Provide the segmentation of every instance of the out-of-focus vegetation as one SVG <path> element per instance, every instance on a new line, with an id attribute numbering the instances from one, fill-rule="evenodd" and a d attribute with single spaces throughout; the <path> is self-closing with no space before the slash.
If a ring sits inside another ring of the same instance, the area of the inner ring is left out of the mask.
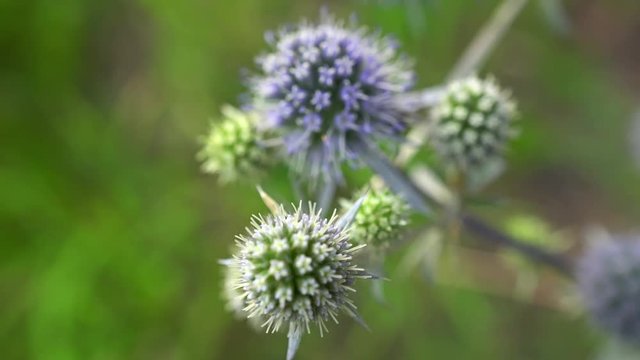
<path id="1" fill-rule="evenodd" d="M 258 334 L 226 312 L 220 298 L 220 259 L 227 256 L 235 234 L 243 231 L 251 213 L 265 210 L 250 184 L 234 184 L 221 189 L 214 178 L 201 174 L 195 156 L 200 146 L 198 140 L 223 103 L 236 103 L 243 89 L 240 70 L 252 67 L 253 57 L 263 49 L 263 32 L 303 17 L 315 18 L 323 4 L 340 15 L 357 14 L 361 22 L 397 35 L 408 53 L 417 59 L 420 86 L 439 83 L 498 1 L 424 1 L 420 7 L 424 15 L 409 17 L 405 1 L 379 1 L 191 0 L 177 1 L 1 0 L 0 5 L 0 359 L 146 359 L 283 358 L 285 334 Z M 521 136 L 510 151 L 508 171 L 489 193 L 511 200 L 498 206 L 535 212 L 578 237 L 584 225 L 596 222 L 621 230 L 640 225 L 640 172 L 631 161 L 628 131 L 640 90 L 640 5 L 637 1 L 575 0 L 565 3 L 571 26 L 568 34 L 555 31 L 536 2 L 530 3 L 485 67 L 513 89 L 522 110 Z M 586 359 L 596 354 L 601 341 L 585 322 L 562 312 L 471 289 L 427 285 L 419 275 L 397 278 L 389 265 L 391 281 L 385 284 L 388 304 L 383 306 L 370 299 L 367 286 L 360 289 L 358 303 L 373 332 L 368 333 L 346 318 L 325 337 L 306 336 L 298 356 L 305 359 L 448 359 Z M 267 186 L 278 198 L 294 200 L 283 168 L 272 174 Z"/>

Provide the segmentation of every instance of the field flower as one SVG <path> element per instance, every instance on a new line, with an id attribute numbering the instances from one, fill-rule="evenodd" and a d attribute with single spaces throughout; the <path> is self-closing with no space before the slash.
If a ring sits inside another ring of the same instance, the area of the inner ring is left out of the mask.
<path id="1" fill-rule="evenodd" d="M 363 246 L 353 246 L 349 240 L 349 228 L 339 224 L 335 215 L 329 219 L 323 218 L 313 206 L 309 214 L 302 212 L 300 208 L 291 213 L 286 213 L 282 207 L 278 213 L 266 217 L 258 216 L 253 218 L 252 227 L 246 235 L 238 236 L 238 251 L 231 266 L 236 266 L 240 271 L 236 286 L 242 293 L 248 317 L 261 316 L 266 319 L 267 332 L 276 332 L 284 325 L 302 326 L 309 331 L 310 324 L 316 324 L 321 332 L 326 331 L 325 320 L 336 320 L 340 311 L 355 312 L 356 308 L 347 295 L 353 291 L 352 285 L 357 278 L 367 277 L 363 270 L 352 264 L 352 256 Z"/>
<path id="2" fill-rule="evenodd" d="M 410 209 L 406 201 L 401 197 L 393 193 L 387 188 L 381 189 L 371 189 L 364 196 L 364 200 L 360 209 L 355 217 L 351 232 L 351 237 L 355 243 L 361 244 L 365 244 L 375 250 L 385 250 L 389 246 L 391 242 L 401 237 L 404 229 L 408 224 Z M 345 205 L 350 206 L 351 202 L 345 202 Z"/>
<path id="3" fill-rule="evenodd" d="M 346 24 L 335 20 L 325 13 L 318 25 L 306 22 L 266 35 L 271 50 L 258 58 L 259 72 L 251 80 L 252 90 L 255 100 L 255 107 L 266 114 L 266 127 L 279 131 L 294 169 L 308 178 L 329 177 L 342 180 L 341 164 L 346 161 L 356 164 L 359 156 L 350 146 L 350 140 L 354 137 L 383 140 L 397 140 L 407 127 L 407 118 L 397 104 L 396 97 L 404 93 L 412 87 L 414 75 L 409 61 L 399 54 L 396 43 L 389 38 L 381 36 L 353 23 Z"/>
<path id="4" fill-rule="evenodd" d="M 636 238 L 631 240 L 627 239 L 600 243 L 592 246 L 582 258 L 578 267 L 578 281 L 585 304 L 591 316 L 597 325 L 620 338 L 640 346 L 640 240 Z"/>
<path id="5" fill-rule="evenodd" d="M 273 160 L 269 154 L 269 150 L 264 145 L 264 134 L 257 127 L 259 116 L 253 112 L 245 112 L 226 104 L 222 109 L 223 118 L 221 122 L 213 123 L 209 133 L 205 139 L 203 148 L 198 156 L 203 161 L 202 168 L 204 172 L 219 175 L 221 182 L 228 182 L 244 178 L 255 179 L 266 169 Z"/>
<path id="6" fill-rule="evenodd" d="M 459 169 L 466 170 L 473 167 L 480 167 L 492 159 L 499 158 L 502 154 L 506 144 L 515 134 L 513 124 L 516 114 L 516 107 L 508 92 L 501 89 L 493 78 L 482 79 L 472 76 L 450 84 L 440 104 L 434 108 L 432 115 L 434 121 L 432 134 L 436 149 L 445 160 L 452 161 Z"/>

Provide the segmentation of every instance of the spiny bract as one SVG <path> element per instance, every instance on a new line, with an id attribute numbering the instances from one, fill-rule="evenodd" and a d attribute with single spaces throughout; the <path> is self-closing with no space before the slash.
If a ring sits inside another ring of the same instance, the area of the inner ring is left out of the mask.
<path id="1" fill-rule="evenodd" d="M 263 134 L 257 129 L 258 115 L 252 112 L 244 112 L 226 104 L 222 109 L 223 119 L 221 123 L 214 123 L 204 143 L 204 147 L 198 156 L 203 160 L 202 170 L 206 172 L 220 175 L 221 182 L 227 182 L 243 178 L 250 178 L 255 179 L 268 165 L 270 161 L 267 151 L 263 145 Z"/>
<path id="2" fill-rule="evenodd" d="M 337 322 L 337 312 L 344 311 L 353 316 L 356 312 L 356 308 L 347 293 L 356 291 L 351 287 L 356 278 L 369 277 L 364 271 L 351 263 L 353 253 L 362 247 L 353 245 L 349 242 L 349 228 L 337 222 L 338 218 L 335 214 L 329 219 L 323 218 L 311 203 L 309 214 L 301 211 L 299 207 L 292 213 L 287 213 L 282 207 L 274 214 L 266 217 L 258 216 L 253 218 L 252 227 L 246 235 L 238 236 L 237 242 L 239 249 L 233 261 L 239 269 L 241 274 L 235 287 L 240 288 L 248 317 L 264 317 L 267 331 L 277 332 L 283 324 L 298 328 L 306 328 L 308 333 L 310 323 L 316 323 L 322 333 L 327 330 L 325 321 L 332 319 Z"/>
<path id="3" fill-rule="evenodd" d="M 260 71 L 252 80 L 252 91 L 255 96 L 255 106 L 267 114 L 267 126 L 280 130 L 287 152 L 292 155 L 293 168 L 312 179 L 322 176 L 342 179 L 340 164 L 347 159 L 357 164 L 357 155 L 349 147 L 350 136 L 383 139 L 397 139 L 406 127 L 406 118 L 397 105 L 396 97 L 411 88 L 414 76 L 409 62 L 398 53 L 396 43 L 389 38 L 370 33 L 366 28 L 357 27 L 355 23 L 346 24 L 337 21 L 327 14 L 323 14 L 320 24 L 303 23 L 267 35 L 267 41 L 271 47 L 271 52 L 257 58 Z"/>
<path id="4" fill-rule="evenodd" d="M 432 112 L 434 124 L 432 136 L 437 150 L 446 160 L 453 161 L 458 168 L 465 170 L 471 167 L 482 166 L 489 160 L 501 156 L 507 141 L 514 136 L 513 122 L 516 115 L 516 105 L 510 98 L 510 94 L 500 88 L 492 77 L 483 80 L 473 76 L 451 83 L 448 87 L 442 101 Z"/>
<path id="5" fill-rule="evenodd" d="M 632 241 L 627 239 L 602 243 L 592 246 L 581 260 L 578 267 L 578 281 L 584 301 L 594 321 L 604 329 L 624 340 L 640 346 L 640 239 L 635 237 Z"/>
<path id="6" fill-rule="evenodd" d="M 369 190 L 354 220 L 351 232 L 351 237 L 354 242 L 360 244 L 366 244 L 372 246 L 372 249 L 379 249 L 383 250 L 388 247 L 390 242 L 399 238 L 402 234 L 403 229 L 408 223 L 408 218 L 410 209 L 406 201 L 401 197 L 384 188 L 384 189 Z M 348 202 L 344 205 L 350 205 Z"/>

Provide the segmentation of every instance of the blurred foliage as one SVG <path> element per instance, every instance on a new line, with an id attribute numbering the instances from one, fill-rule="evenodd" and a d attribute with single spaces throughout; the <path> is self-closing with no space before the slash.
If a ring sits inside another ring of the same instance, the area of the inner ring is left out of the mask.
<path id="1" fill-rule="evenodd" d="M 195 159 L 198 141 L 222 103 L 236 103 L 243 89 L 240 73 L 263 48 L 263 31 L 303 17 L 315 17 L 322 4 L 341 15 L 356 13 L 362 22 L 398 35 L 408 53 L 416 57 L 421 86 L 439 83 L 479 26 L 489 15 L 498 1 L 427 1 L 420 6 L 425 18 L 408 20 L 403 2 L 246 0 L 230 1 L 90 0 L 0 0 L 0 317 L 0 359 L 157 359 L 282 358 L 286 335 L 257 334 L 225 312 L 220 296 L 221 272 L 217 260 L 226 256 L 235 234 L 243 231 L 251 213 L 265 210 L 251 185 L 232 185 L 221 189 L 214 178 L 201 175 Z M 522 206 L 550 218 L 551 224 L 580 230 L 582 224 L 599 221 L 618 228 L 639 223 L 640 205 L 639 175 L 629 158 L 626 132 L 637 88 L 640 7 L 636 1 L 575 0 L 566 5 L 572 32 L 563 37 L 549 27 L 535 6 L 529 6 L 486 66 L 516 93 L 521 105 L 523 135 L 510 152 L 509 169 L 489 193 L 519 199 L 506 207 Z M 382 306 L 360 291 L 359 304 L 374 333 L 368 333 L 346 319 L 323 338 L 305 336 L 299 357 L 306 359 L 466 358 L 483 359 L 583 359 L 595 354 L 599 342 L 585 324 L 559 313 L 464 289 L 429 286 L 418 277 L 394 279 L 385 286 L 389 305 Z M 285 170 L 278 169 L 266 184 L 271 194 L 294 201 Z"/>

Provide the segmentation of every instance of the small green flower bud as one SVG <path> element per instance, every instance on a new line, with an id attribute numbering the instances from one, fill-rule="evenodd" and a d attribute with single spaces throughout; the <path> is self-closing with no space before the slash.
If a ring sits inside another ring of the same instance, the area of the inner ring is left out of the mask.
<path id="1" fill-rule="evenodd" d="M 482 167 L 488 160 L 499 158 L 502 154 L 508 140 L 514 136 L 513 122 L 516 115 L 516 107 L 508 92 L 501 89 L 492 77 L 483 80 L 473 76 L 450 84 L 440 104 L 434 108 L 433 113 L 434 126 L 432 134 L 436 149 L 444 159 L 454 162 L 458 168 L 465 170 L 471 167 Z"/>
<path id="2" fill-rule="evenodd" d="M 373 250 L 383 250 L 387 248 L 390 242 L 398 238 L 407 224 L 410 208 L 404 199 L 396 195 L 386 188 L 378 190 L 369 190 L 365 197 L 360 209 L 355 218 L 351 230 L 351 238 L 356 243 L 371 246 Z M 362 197 L 360 193 L 355 199 Z M 349 201 L 343 205 L 350 205 Z"/>
<path id="3" fill-rule="evenodd" d="M 211 130 L 205 141 L 204 147 L 198 156 L 203 160 L 202 168 L 205 172 L 219 175 L 221 182 L 229 182 L 241 178 L 254 178 L 260 175 L 269 163 L 269 157 L 263 145 L 264 141 L 262 133 L 257 130 L 258 115 L 254 113 L 244 112 L 226 104 L 222 109 L 223 118 L 222 122 L 212 124 Z"/>

